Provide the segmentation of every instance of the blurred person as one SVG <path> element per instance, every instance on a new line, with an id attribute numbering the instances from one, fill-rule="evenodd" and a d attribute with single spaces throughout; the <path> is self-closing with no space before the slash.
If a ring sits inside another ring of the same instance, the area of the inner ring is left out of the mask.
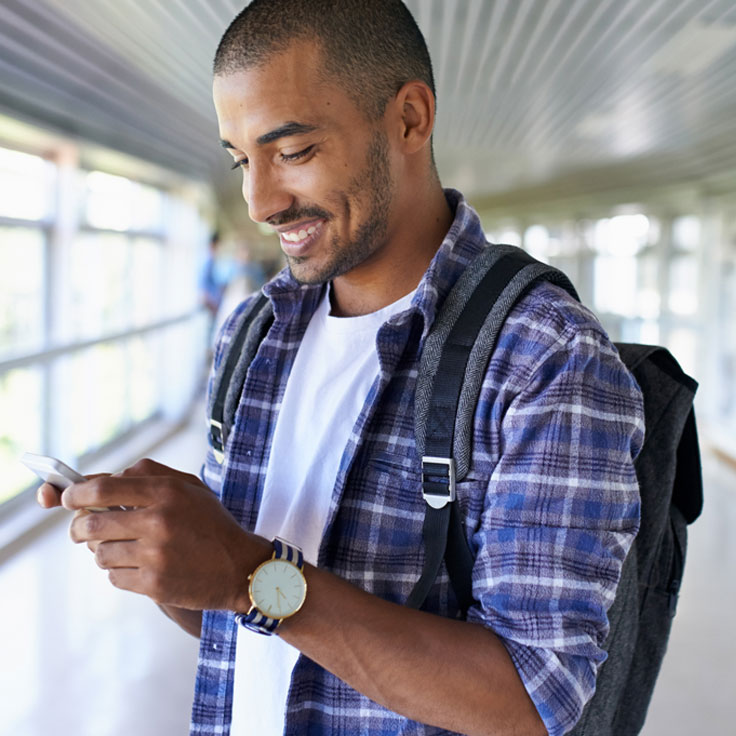
<path id="1" fill-rule="evenodd" d="M 235 261 L 232 269 L 234 274 L 225 287 L 219 307 L 214 320 L 214 332 L 218 333 L 227 318 L 235 309 L 238 305 L 261 288 L 266 280 L 266 275 L 263 267 L 260 262 L 252 257 L 250 248 L 246 242 L 240 242 L 236 247 Z"/>
<path id="2" fill-rule="evenodd" d="M 216 316 L 221 304 L 227 281 L 222 278 L 218 264 L 218 253 L 220 246 L 220 236 L 218 232 L 213 232 L 210 238 L 208 246 L 208 253 L 200 273 L 199 286 L 202 305 L 206 308 L 212 318 Z"/>
<path id="3" fill-rule="evenodd" d="M 259 290 L 264 284 L 266 280 L 266 271 L 260 259 L 254 258 L 250 247 L 247 242 L 241 242 L 238 247 L 237 254 L 237 276 L 242 279 L 246 280 L 250 289 L 249 294 Z"/>
<path id="4" fill-rule="evenodd" d="M 599 325 L 588 311 L 552 284 L 538 285 L 522 298 L 504 325 L 476 409 L 470 473 L 458 486 L 469 541 L 475 554 L 472 607 L 463 621 L 447 579 L 438 580 L 422 612 L 402 605 L 422 569 L 422 501 L 411 411 L 425 334 L 452 286 L 488 246 L 478 216 L 459 192 L 442 188 L 431 151 L 436 98 L 427 46 L 410 13 L 400 0 L 254 0 L 229 26 L 216 51 L 213 91 L 221 139 L 243 176 L 243 192 L 251 218 L 276 230 L 289 267 L 264 287 L 276 317 L 251 367 L 222 465 L 210 450 L 200 479 L 146 460 L 115 476 L 92 478 L 59 494 L 44 484 L 38 500 L 74 510 L 71 538 L 87 543 L 114 586 L 149 596 L 201 643 L 191 734 L 562 734 L 573 726 L 593 691 L 621 566 L 639 525 L 639 497 L 633 462 L 643 440 L 641 394 Z M 280 574 L 273 556 L 301 557 L 307 562 L 269 590 L 279 607 L 292 584 L 301 600 L 280 615 L 249 589 L 249 575 Z M 224 323 L 214 361 L 218 363 L 247 301 Z M 133 506 L 134 510 L 87 513 L 85 507 Z"/>

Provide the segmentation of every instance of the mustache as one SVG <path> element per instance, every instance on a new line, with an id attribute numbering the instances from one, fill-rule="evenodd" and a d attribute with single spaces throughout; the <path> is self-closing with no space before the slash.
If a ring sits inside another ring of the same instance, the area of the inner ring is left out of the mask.
<path id="1" fill-rule="evenodd" d="M 326 211 L 318 207 L 294 207 L 274 215 L 266 220 L 271 227 L 279 227 L 286 224 L 309 218 L 318 218 L 328 220 L 332 219 L 332 215 Z"/>

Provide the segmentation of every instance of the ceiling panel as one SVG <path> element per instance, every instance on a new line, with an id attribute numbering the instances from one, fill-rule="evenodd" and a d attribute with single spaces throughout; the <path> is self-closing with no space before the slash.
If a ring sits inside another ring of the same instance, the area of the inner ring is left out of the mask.
<path id="1" fill-rule="evenodd" d="M 408 4 L 429 42 L 438 86 L 438 121 L 434 144 L 443 180 L 487 202 L 524 194 L 538 196 L 601 187 L 664 183 L 680 178 L 698 179 L 736 168 L 736 4 L 731 0 L 494 0 L 408 0 Z M 233 0 L 6 0 L 0 7 L 0 106 L 126 151 L 197 176 L 219 178 L 225 161 L 218 145 L 210 93 L 212 56 L 220 35 L 241 5 Z"/>

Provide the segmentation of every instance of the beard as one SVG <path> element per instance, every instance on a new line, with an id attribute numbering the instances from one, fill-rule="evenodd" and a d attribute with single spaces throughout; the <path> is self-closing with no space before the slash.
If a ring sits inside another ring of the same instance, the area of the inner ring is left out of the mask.
<path id="1" fill-rule="evenodd" d="M 347 242 L 336 235 L 330 240 L 326 262 L 314 269 L 309 268 L 310 257 L 285 256 L 292 277 L 300 284 L 310 285 L 326 283 L 350 271 L 368 259 L 384 245 L 387 238 L 389 214 L 394 192 L 394 183 L 391 177 L 388 154 L 388 143 L 385 133 L 377 130 L 369 145 L 366 164 L 360 173 L 351 180 L 348 189 L 341 197 L 346 215 L 365 203 L 368 196 L 367 214 L 354 235 Z M 321 217 L 328 221 L 335 219 L 333 215 L 317 207 L 307 207 L 293 213 L 286 213 L 282 216 L 285 221 L 291 221 L 310 216 Z"/>

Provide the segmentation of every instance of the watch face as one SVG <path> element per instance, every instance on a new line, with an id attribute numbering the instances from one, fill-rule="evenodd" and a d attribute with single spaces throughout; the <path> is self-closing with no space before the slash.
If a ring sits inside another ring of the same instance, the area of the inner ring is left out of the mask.
<path id="1" fill-rule="evenodd" d="M 275 619 L 282 619 L 291 616 L 301 608 L 306 596 L 306 581 L 302 572 L 297 566 L 286 560 L 268 560 L 257 568 L 252 576 L 250 584 L 250 596 L 253 603 L 263 614 Z"/>

